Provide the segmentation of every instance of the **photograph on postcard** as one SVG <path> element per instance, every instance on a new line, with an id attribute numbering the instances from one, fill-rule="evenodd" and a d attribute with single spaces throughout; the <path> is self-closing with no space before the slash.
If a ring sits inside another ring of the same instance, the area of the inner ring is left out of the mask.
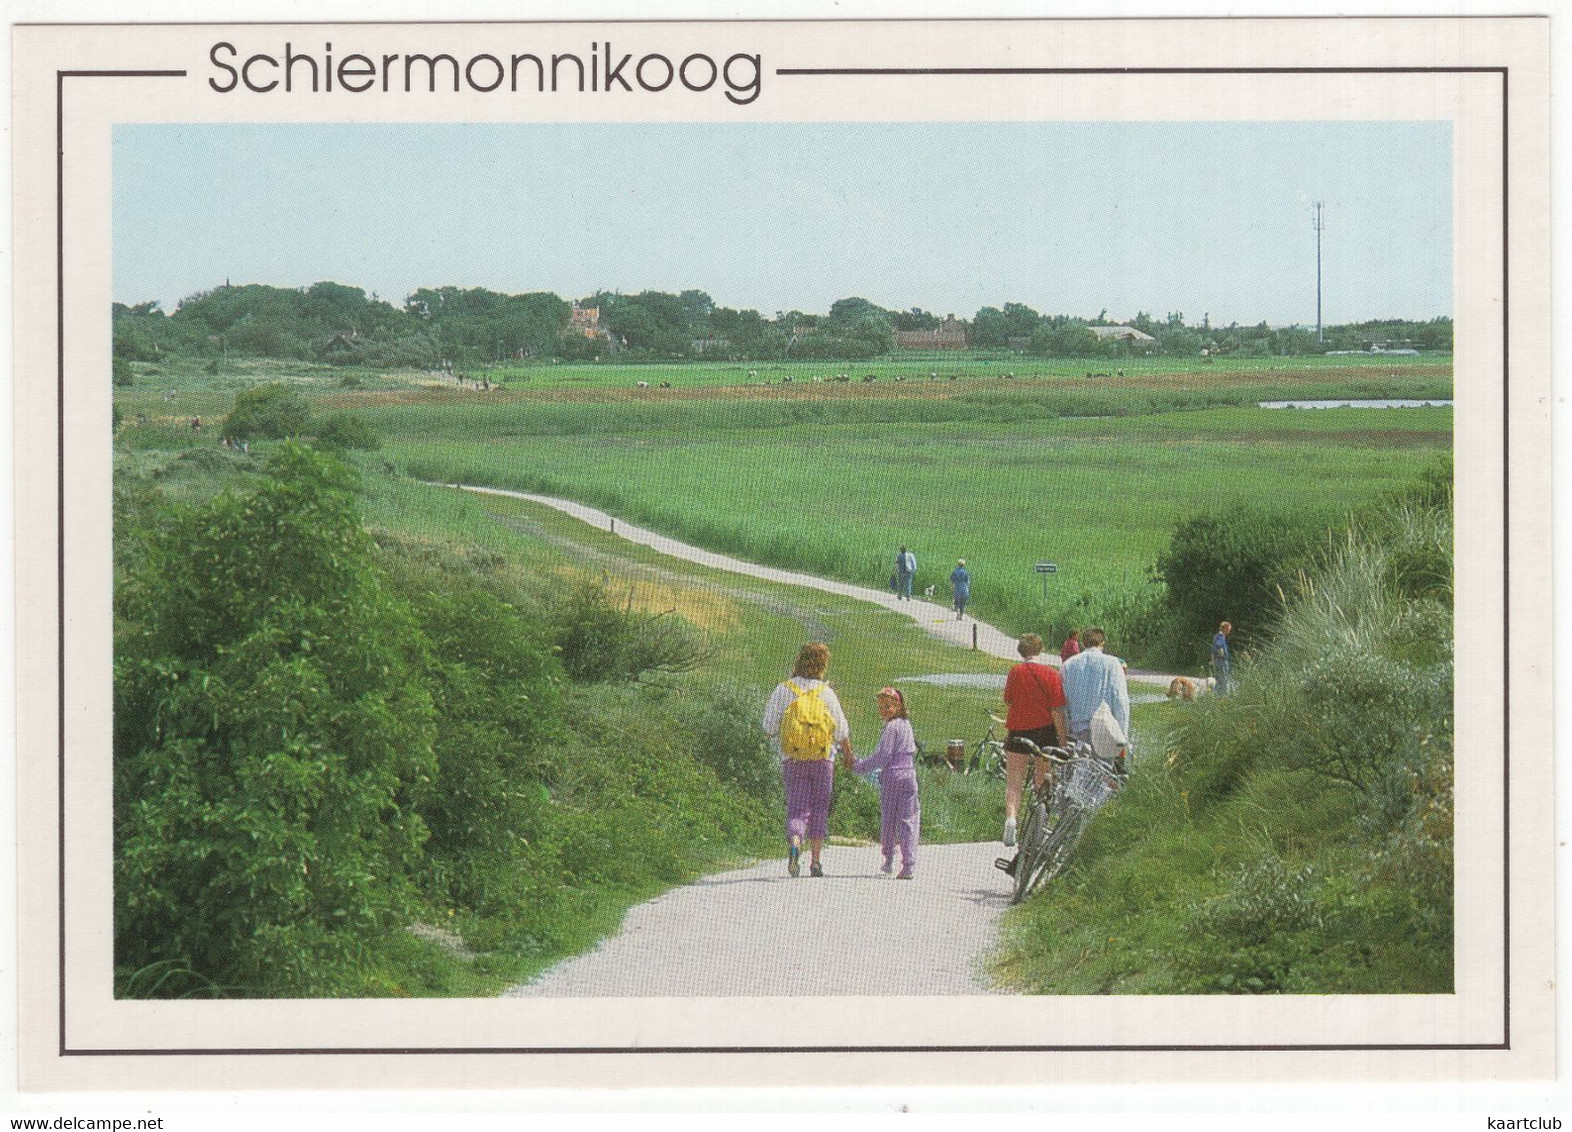
<path id="1" fill-rule="evenodd" d="M 1080 66 L 1003 67 L 1022 28 L 958 24 L 969 33 L 950 73 L 910 24 L 874 53 L 886 70 L 849 65 L 845 32 L 789 26 L 175 28 L 142 77 L 59 78 L 59 398 L 59 510 L 61 701 L 58 753 L 59 1024 L 99 1050 L 250 1050 L 249 1019 L 276 1049 L 760 1051 L 804 1039 L 811 1048 L 940 1049 L 1504 1048 L 1513 938 L 1503 874 L 1542 875 L 1509 845 L 1541 813 L 1512 787 L 1549 769 L 1511 760 L 1508 580 L 1527 564 L 1510 556 L 1507 127 L 1504 77 L 1467 59 L 1417 66 L 1248 66 L 1235 40 L 1187 69 L 1142 37 L 1146 74 L 1077 28 Z"/>
<path id="2" fill-rule="evenodd" d="M 115 927 L 118 996 L 291 997 L 516 993 L 572 955 L 542 994 L 1443 993 L 1452 991 L 1452 152 L 1448 123 L 967 123 L 123 125 L 114 134 L 116 606 Z M 1091 751 L 1092 716 L 1107 704 L 1106 746 Z"/>

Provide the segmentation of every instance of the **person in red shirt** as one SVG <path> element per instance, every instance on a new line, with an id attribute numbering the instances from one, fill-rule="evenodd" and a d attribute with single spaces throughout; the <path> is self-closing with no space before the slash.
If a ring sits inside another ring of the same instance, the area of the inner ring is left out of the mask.
<path id="1" fill-rule="evenodd" d="M 1006 846 L 1014 846 L 1019 807 L 1030 757 L 1025 747 L 1016 741 L 1022 737 L 1041 747 L 1062 745 L 1069 733 L 1064 709 L 1067 702 L 1058 671 L 1039 658 L 1042 652 L 1042 641 L 1039 635 L 1029 633 L 1020 638 L 1017 649 L 1023 660 L 1008 672 L 1003 697 L 1008 710 L 1006 722 L 1006 817 L 1002 839 Z M 1038 766 L 1039 777 L 1046 772 L 1046 766 Z"/>
<path id="2" fill-rule="evenodd" d="M 1061 661 L 1067 661 L 1079 653 L 1081 649 L 1079 629 L 1071 629 L 1067 638 L 1062 645 L 1060 652 Z"/>

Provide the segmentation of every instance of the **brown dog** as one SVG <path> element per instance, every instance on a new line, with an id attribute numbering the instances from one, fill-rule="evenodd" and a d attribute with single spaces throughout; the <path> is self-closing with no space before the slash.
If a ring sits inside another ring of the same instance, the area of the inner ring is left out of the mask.
<path id="1" fill-rule="evenodd" d="M 1170 683 L 1167 693 L 1167 699 L 1179 699 L 1183 701 L 1194 701 L 1197 691 L 1195 681 L 1189 678 L 1177 675 Z"/>

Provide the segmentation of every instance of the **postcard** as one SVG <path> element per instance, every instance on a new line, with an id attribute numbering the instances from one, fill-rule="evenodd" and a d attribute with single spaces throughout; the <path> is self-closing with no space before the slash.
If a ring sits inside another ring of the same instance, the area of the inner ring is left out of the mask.
<path id="1" fill-rule="evenodd" d="M 110 24 L 14 28 L 20 1073 L 24 1090 L 793 1086 L 1544 1080 L 1554 1074 L 1550 549 L 1549 60 L 1544 18 Z"/>

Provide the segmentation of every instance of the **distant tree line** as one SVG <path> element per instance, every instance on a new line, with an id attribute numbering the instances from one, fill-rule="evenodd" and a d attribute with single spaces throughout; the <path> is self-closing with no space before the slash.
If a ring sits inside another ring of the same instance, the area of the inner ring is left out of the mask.
<path id="1" fill-rule="evenodd" d="M 401 308 L 359 288 L 322 281 L 301 289 L 228 284 L 189 296 L 168 314 L 155 302 L 113 306 L 115 378 L 129 381 L 129 363 L 175 357 L 259 356 L 354 365 L 421 368 L 472 367 L 515 359 L 587 360 L 614 355 L 625 361 L 696 359 L 728 361 L 867 360 L 893 351 L 897 332 L 939 329 L 947 320 L 919 308 L 887 310 L 859 296 L 839 299 L 823 314 L 779 310 L 772 316 L 720 306 L 704 291 L 617 293 L 601 291 L 571 303 L 551 293 L 502 294 L 483 288 L 425 287 L 408 296 Z M 1149 354 L 1280 356 L 1368 350 L 1373 346 L 1451 352 L 1453 329 L 1450 317 L 1426 321 L 1378 320 L 1325 328 L 1319 338 L 1314 327 L 1191 323 L 1178 311 L 1159 319 L 1144 311 L 1120 324 L 1101 312 L 1094 318 L 1043 314 L 1022 303 L 982 307 L 964 326 L 969 348 L 1042 357 L 1125 357 Z M 1132 326 L 1151 340 L 1099 337 L 1093 327 Z M 572 317 L 575 306 L 597 312 L 593 322 Z"/>

